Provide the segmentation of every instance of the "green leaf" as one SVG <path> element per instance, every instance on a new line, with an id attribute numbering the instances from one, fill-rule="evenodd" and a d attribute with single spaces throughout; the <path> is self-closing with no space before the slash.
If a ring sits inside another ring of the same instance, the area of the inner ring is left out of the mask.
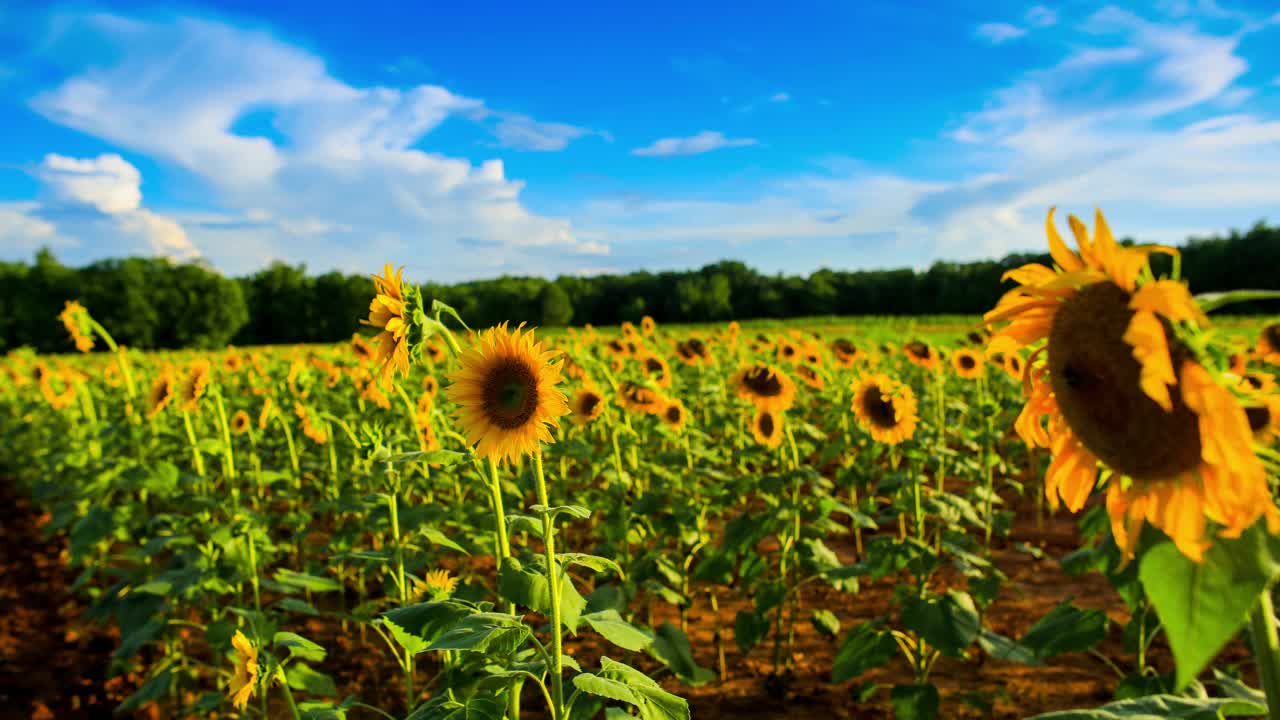
<path id="1" fill-rule="evenodd" d="M 767 618 L 761 613 L 742 610 L 736 614 L 734 625 L 734 634 L 736 643 L 743 654 L 747 653 L 766 637 L 770 626 Z"/>
<path id="2" fill-rule="evenodd" d="M 556 557 L 558 563 L 565 567 L 576 565 L 587 567 L 599 573 L 611 570 L 621 578 L 625 576 L 619 564 L 612 559 L 583 553 L 558 553 Z"/>
<path id="3" fill-rule="evenodd" d="M 975 640 L 981 627 L 978 613 L 971 597 L 966 593 L 952 589 L 941 596 L 933 596 L 923 600 L 914 598 L 904 603 L 901 615 L 902 624 L 907 628 L 915 631 L 932 646 L 951 657 L 963 657 L 966 650 Z"/>
<path id="4" fill-rule="evenodd" d="M 573 677 L 572 681 L 575 687 L 585 693 L 599 696 L 637 706 L 643 702 L 625 682 L 605 678 L 589 673 L 583 673 Z"/>
<path id="5" fill-rule="evenodd" d="M 446 547 L 467 555 L 471 554 L 470 553 L 439 530 L 434 528 L 422 528 L 419 533 L 434 545 Z"/>
<path id="6" fill-rule="evenodd" d="M 642 651 L 652 644 L 654 638 L 652 634 L 635 626 L 623 619 L 616 609 L 607 609 L 599 612 L 583 615 L 581 619 L 601 635 L 614 644 L 631 651 Z"/>
<path id="7" fill-rule="evenodd" d="M 335 592 L 342 589 L 341 584 L 332 579 L 301 573 L 283 568 L 278 570 L 273 577 L 276 582 L 294 589 L 320 593 L 327 592 Z"/>
<path id="8" fill-rule="evenodd" d="M 1029 720 L 1216 720 L 1227 717 L 1254 717 L 1266 715 L 1266 708 L 1251 702 L 1236 699 L 1188 698 L 1166 695 L 1158 695 L 1112 703 L 1093 710 L 1071 710 L 1037 715 Z"/>
<path id="9" fill-rule="evenodd" d="M 652 643 L 648 648 L 650 655 L 662 662 L 689 687 L 697 687 L 716 678 L 715 673 L 698 665 L 693 657 L 689 641 L 684 632 L 670 623 L 665 623 L 657 629 Z"/>
<path id="10" fill-rule="evenodd" d="M 526 569 L 517 558 L 506 558 L 499 573 L 499 594 L 504 598 L 546 616 L 550 616 L 552 607 L 549 584 L 545 574 L 531 569 Z M 563 572 L 560 577 L 561 603 L 561 619 L 563 626 L 576 633 L 581 613 L 587 604 L 577 590 L 568 574 Z"/>
<path id="11" fill-rule="evenodd" d="M 1001 660 L 1032 666 L 1042 666 L 1043 662 L 1038 658 L 1033 650 L 1009 638 L 984 628 L 980 632 L 978 638 L 979 647 L 989 656 Z"/>
<path id="12" fill-rule="evenodd" d="M 1076 607 L 1069 601 L 1063 601 L 1035 624 L 1020 640 L 1020 644 L 1028 648 L 1041 660 L 1065 653 L 1086 651 L 1106 636 L 1108 624 L 1106 614 L 1098 610 L 1086 610 Z"/>
<path id="13" fill-rule="evenodd" d="M 869 670 L 882 666 L 897 654 L 897 645 L 889 631 L 885 630 L 882 622 L 870 621 L 851 629 L 832 662 L 832 683 L 841 683 L 856 677 Z"/>
<path id="14" fill-rule="evenodd" d="M 895 685 L 891 691 L 891 703 L 893 707 L 895 720 L 935 720 L 938 716 L 940 701 L 938 690 L 932 683 L 921 685 Z"/>
<path id="15" fill-rule="evenodd" d="M 476 612 L 475 608 L 455 601 L 443 601 L 417 604 L 389 611 L 374 622 L 381 622 L 390 629 L 396 641 L 413 655 L 426 651 L 433 642 L 456 624 L 463 618 Z"/>
<path id="16" fill-rule="evenodd" d="M 1149 549 L 1140 560 L 1139 576 L 1163 626 L 1176 660 L 1176 689 L 1180 689 L 1197 676 L 1246 623 L 1249 612 L 1262 592 L 1280 573 L 1280 564 L 1277 560 L 1278 541 L 1269 537 L 1259 523 L 1235 539 L 1218 538 L 1199 564 L 1189 560 L 1168 540 Z"/>
<path id="17" fill-rule="evenodd" d="M 1254 290 L 1243 289 L 1230 291 L 1198 294 L 1194 298 L 1203 312 L 1209 313 L 1229 304 L 1254 301 L 1275 299 L 1280 298 L 1280 291 L 1272 290 Z"/>
<path id="18" fill-rule="evenodd" d="M 286 611 L 304 615 L 317 616 L 321 614 L 313 605 L 298 598 L 286 597 L 274 604 L 281 609 Z"/>
<path id="19" fill-rule="evenodd" d="M 303 663 L 295 663 L 287 668 L 285 672 L 288 685 L 295 690 L 304 691 L 312 695 L 324 697 L 333 697 L 337 695 L 337 690 L 333 680 L 327 675 L 315 670 Z"/>
<path id="20" fill-rule="evenodd" d="M 326 650 L 321 646 L 301 636 L 291 632 L 277 632 L 273 639 L 273 646 L 287 648 L 290 657 L 315 662 L 322 662 L 326 655 Z"/>
<path id="21" fill-rule="evenodd" d="M 529 509 L 538 515 L 549 514 L 553 519 L 562 514 L 567 514 L 579 519 L 588 519 L 591 515 L 591 510 L 585 507 L 577 505 L 549 506 L 538 504 L 529 507 Z"/>
<path id="22" fill-rule="evenodd" d="M 511 654 L 532 635 L 531 631 L 521 619 L 504 613 L 484 612 L 471 615 L 464 618 L 430 645 L 429 650 L 463 650 L 475 652 L 492 652 L 499 655 Z"/>
<path id="23" fill-rule="evenodd" d="M 822 635 L 829 638 L 833 638 L 839 635 L 841 624 L 839 620 L 833 613 L 828 610 L 823 609 L 814 611 L 811 618 L 814 628 Z"/>
<path id="24" fill-rule="evenodd" d="M 635 706 L 641 720 L 690 720 L 688 703 L 681 698 L 662 689 L 660 685 L 646 675 L 623 663 L 614 661 L 607 657 L 601 657 L 601 671 L 596 675 L 601 678 L 618 682 L 626 686 L 635 698 L 635 702 L 614 698 Z"/>
<path id="25" fill-rule="evenodd" d="M 415 709 L 405 720 L 500 720 L 504 717 L 506 708 L 505 700 L 501 696 L 485 693 L 459 699 L 451 688 L 435 695 L 427 702 Z"/>

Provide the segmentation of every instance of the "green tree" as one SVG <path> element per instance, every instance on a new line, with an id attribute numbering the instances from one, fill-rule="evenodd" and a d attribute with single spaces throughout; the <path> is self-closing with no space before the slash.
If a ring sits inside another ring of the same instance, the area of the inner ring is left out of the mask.
<path id="1" fill-rule="evenodd" d="M 559 326 L 568 325 L 573 317 L 574 309 L 569 296 L 565 290 L 556 282 L 551 282 L 546 285 L 540 294 L 539 301 L 541 309 L 541 325 L 546 326 Z"/>

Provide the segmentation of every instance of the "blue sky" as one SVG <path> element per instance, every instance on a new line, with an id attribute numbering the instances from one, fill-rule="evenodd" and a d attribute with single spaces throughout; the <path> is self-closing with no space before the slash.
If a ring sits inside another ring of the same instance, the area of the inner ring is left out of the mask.
<path id="1" fill-rule="evenodd" d="M 204 259 L 227 273 L 247 273 L 279 258 L 315 269 L 369 272 L 386 260 L 406 265 L 414 278 L 449 281 L 507 274 L 560 275 L 694 267 L 723 258 L 740 259 L 767 272 L 807 273 L 819 268 L 923 267 L 937 259 L 966 260 L 1043 247 L 1043 217 L 1050 204 L 1081 214 L 1102 206 L 1117 233 L 1168 243 L 1280 216 L 1280 14 L 1273 2 L 1155 0 L 1149 3 L 932 2 L 648 3 L 634 10 L 615 3 L 382 3 L 277 2 L 65 4 L 0 4 L 0 259 L 24 259 L 45 244 L 71 264 L 133 253 Z"/>

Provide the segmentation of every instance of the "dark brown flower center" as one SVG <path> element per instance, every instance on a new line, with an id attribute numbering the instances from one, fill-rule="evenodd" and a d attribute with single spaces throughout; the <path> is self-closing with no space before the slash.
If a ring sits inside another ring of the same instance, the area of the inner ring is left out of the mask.
<path id="1" fill-rule="evenodd" d="M 599 405 L 602 400 L 600 396 L 594 393 L 585 393 L 580 396 L 579 405 L 579 414 L 587 416 L 592 415 L 594 411 Z"/>
<path id="2" fill-rule="evenodd" d="M 665 374 L 663 364 L 658 358 L 650 357 L 646 359 L 645 364 L 646 370 L 651 374 L 657 374 L 660 378 Z"/>
<path id="3" fill-rule="evenodd" d="M 759 415 L 757 421 L 757 428 L 762 436 L 766 438 L 772 437 L 776 429 L 776 424 L 772 413 L 764 412 Z"/>
<path id="4" fill-rule="evenodd" d="M 913 341 L 904 346 L 910 354 L 919 359 L 926 360 L 930 358 L 932 354 L 932 349 L 925 343 L 918 341 Z"/>
<path id="5" fill-rule="evenodd" d="M 1267 341 L 1268 345 L 1275 350 L 1280 351 L 1280 323 L 1274 323 L 1265 327 L 1262 332 Z"/>
<path id="6" fill-rule="evenodd" d="M 847 355 L 852 355 L 856 354 L 857 350 L 856 346 L 849 340 L 841 338 L 834 341 L 833 346 L 837 353 Z"/>
<path id="7" fill-rule="evenodd" d="M 1271 413 L 1269 407 L 1265 406 L 1254 406 L 1245 408 L 1245 412 L 1250 428 L 1251 432 L 1258 432 L 1269 425 L 1271 422 Z"/>
<path id="8" fill-rule="evenodd" d="M 783 387 L 777 375 L 767 368 L 761 367 L 751 368 L 744 376 L 743 383 L 753 394 L 763 397 L 773 397 L 781 395 L 783 391 Z"/>
<path id="9" fill-rule="evenodd" d="M 960 367 L 965 370 L 971 370 L 975 368 L 977 364 L 973 356 L 968 354 L 962 354 L 956 359 Z"/>
<path id="10" fill-rule="evenodd" d="M 507 358 L 489 370 L 483 384 L 483 409 L 487 420 L 503 429 L 513 429 L 523 426 L 534 414 L 538 406 L 538 393 L 536 373 L 523 359 Z"/>
<path id="11" fill-rule="evenodd" d="M 1133 355 L 1133 348 L 1122 339 L 1133 313 L 1128 307 L 1130 294 L 1109 281 L 1088 286 L 1062 304 L 1055 317 L 1048 341 L 1048 364 L 1051 383 L 1063 416 L 1083 445 L 1114 470 L 1138 479 L 1164 479 L 1195 468 L 1200 461 L 1201 446 L 1197 415 L 1184 404 L 1177 384 L 1170 388 L 1172 411 L 1168 413 L 1144 393 L 1139 384 L 1141 367 Z M 1187 350 L 1175 341 L 1170 348 L 1175 369 L 1187 356 Z"/>
<path id="12" fill-rule="evenodd" d="M 1247 383 L 1255 390 L 1261 389 L 1263 384 L 1262 378 L 1254 374 L 1246 374 L 1243 378 L 1246 383 Z"/>
<path id="13" fill-rule="evenodd" d="M 880 387 L 874 385 L 867 388 L 862 399 L 863 410 L 875 425 L 882 428 L 893 428 L 897 423 L 896 412 L 892 401 L 883 394 Z"/>
<path id="14" fill-rule="evenodd" d="M 673 424 L 679 423 L 683 417 L 683 412 L 680 406 L 676 405 L 672 405 L 667 408 L 665 414 L 667 421 Z"/>

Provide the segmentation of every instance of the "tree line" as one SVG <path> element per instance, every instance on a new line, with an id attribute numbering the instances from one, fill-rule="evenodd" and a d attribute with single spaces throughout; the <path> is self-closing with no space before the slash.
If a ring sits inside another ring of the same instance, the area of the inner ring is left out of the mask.
<path id="1" fill-rule="evenodd" d="M 199 264 L 177 264 L 153 258 L 108 259 L 77 268 L 62 265 L 48 249 L 38 252 L 32 262 L 0 262 L 0 351 L 28 346 L 43 352 L 69 350 L 67 335 L 55 318 L 65 300 L 79 299 L 121 344 L 143 349 L 338 341 L 359 329 L 373 291 L 369 276 L 332 272 L 310 276 L 303 265 L 273 264 L 251 275 L 231 279 Z M 763 274 L 738 261 L 724 260 L 695 270 L 549 279 L 511 276 L 452 284 L 425 283 L 422 291 L 455 307 L 470 325 L 482 327 L 506 320 L 544 326 L 591 323 L 604 326 L 649 315 L 661 323 L 832 315 L 977 314 L 991 308 L 1009 284 L 1000 282 L 1005 271 L 1029 262 L 1050 263 L 1048 254 L 1013 254 L 998 260 L 961 263 L 938 261 L 925 270 L 901 269 L 849 271 L 822 269 L 807 276 Z M 1246 232 L 1190 240 L 1181 247 L 1181 271 L 1195 293 L 1240 289 L 1280 289 L 1280 227 L 1258 223 Z M 1280 302 L 1239 305 L 1232 312 L 1280 313 Z M 1152 259 L 1158 273 L 1170 268 L 1168 257 L 1159 254 Z"/>

